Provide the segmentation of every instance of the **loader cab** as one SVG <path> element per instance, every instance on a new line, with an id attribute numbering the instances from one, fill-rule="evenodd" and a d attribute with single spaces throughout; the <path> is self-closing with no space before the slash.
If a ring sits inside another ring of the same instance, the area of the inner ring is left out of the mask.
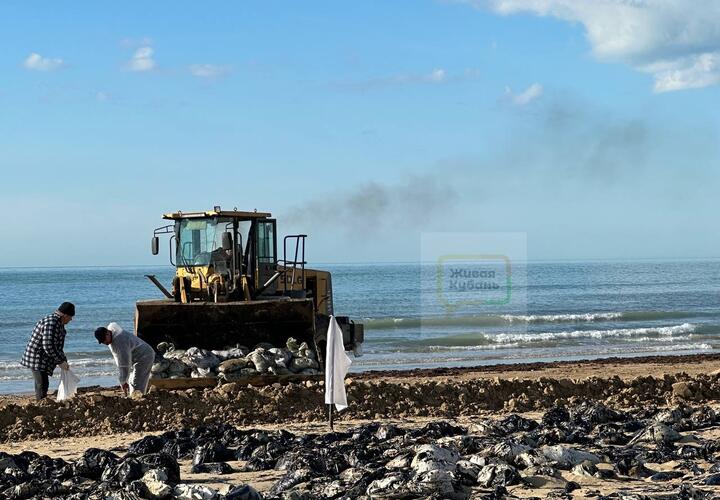
<path id="1" fill-rule="evenodd" d="M 158 234 L 170 233 L 170 260 L 176 269 L 172 293 L 165 294 L 179 302 L 206 301 L 250 300 L 253 290 L 257 289 L 260 283 L 265 283 L 277 265 L 276 228 L 275 220 L 267 213 L 231 211 L 223 211 L 216 207 L 214 211 L 200 212 L 177 212 L 163 215 L 165 219 L 172 220 L 174 224 L 155 229 L 152 248 L 154 254 L 158 253 Z"/>
<path id="2" fill-rule="evenodd" d="M 276 220 L 269 213 L 224 211 L 216 207 L 214 211 L 200 212 L 177 212 L 163 215 L 165 219 L 172 220 L 173 224 L 156 229 L 152 243 L 153 255 L 158 253 L 160 234 L 170 234 L 170 260 L 176 271 L 171 292 L 167 291 L 153 277 L 147 276 L 167 297 L 182 303 L 200 301 L 220 302 L 229 301 L 246 301 L 262 299 L 313 297 L 317 311 L 332 312 L 332 303 L 329 273 L 322 271 L 305 271 L 305 234 L 287 235 L 278 243 Z M 281 245 L 282 255 L 278 252 Z"/>
<path id="3" fill-rule="evenodd" d="M 277 255 L 276 219 L 259 219 L 255 221 L 250 230 L 251 252 L 252 257 L 247 260 L 253 272 L 252 280 L 255 290 L 263 289 L 263 294 L 268 295 L 275 295 L 277 288 L 277 282 L 270 279 L 276 274 L 278 262 Z M 269 282 L 267 286 L 264 285 Z"/>
<path id="4" fill-rule="evenodd" d="M 225 217 L 211 217 L 202 219 L 182 219 L 175 222 L 174 230 L 177 241 L 175 252 L 177 266 L 185 267 L 214 266 L 216 270 L 221 269 L 230 270 L 234 244 L 236 255 L 240 250 L 244 241 L 243 234 L 247 235 L 250 223 L 246 222 L 242 223 L 231 218 Z"/>

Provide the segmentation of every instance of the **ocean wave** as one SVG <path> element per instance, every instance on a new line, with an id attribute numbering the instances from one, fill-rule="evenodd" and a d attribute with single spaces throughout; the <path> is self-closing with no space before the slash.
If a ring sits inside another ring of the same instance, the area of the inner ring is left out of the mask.
<path id="1" fill-rule="evenodd" d="M 82 367 L 96 367 L 114 365 L 114 361 L 112 357 L 108 355 L 107 357 L 90 359 L 86 358 L 78 359 L 73 359 L 68 353 L 68 362 L 71 368 Z M 4 371 L 21 370 L 28 370 L 18 361 L 0 361 L 0 372 Z"/>
<path id="2" fill-rule="evenodd" d="M 489 338 L 497 343 L 518 342 L 533 342 L 566 339 L 578 339 L 582 338 L 591 339 L 600 339 L 616 337 L 632 337 L 640 335 L 649 336 L 669 336 L 695 333 L 697 325 L 688 323 L 684 323 L 680 325 L 660 327 L 629 328 L 619 329 L 597 330 L 581 330 L 537 333 L 517 334 L 501 334 L 493 335 Z"/>
<path id="3" fill-rule="evenodd" d="M 511 349 L 520 348 L 522 344 L 518 343 L 510 343 L 508 344 L 487 344 L 467 346 L 429 346 L 428 349 L 430 351 L 434 351 L 457 350 L 461 351 L 468 350 L 466 351 L 479 350 L 488 350 Z"/>
<path id="4" fill-rule="evenodd" d="M 564 314 L 542 315 L 501 315 L 500 317 L 510 323 L 519 322 L 527 323 L 564 322 L 584 322 L 605 321 L 619 319 L 623 319 L 623 313 L 619 312 L 607 312 L 605 313 Z"/>
<path id="5" fill-rule="evenodd" d="M 650 337 L 646 336 L 635 338 L 625 338 L 621 340 L 628 342 L 640 343 L 649 342 L 678 343 L 676 342 L 680 341 L 684 341 L 691 340 L 692 335 L 682 335 L 678 336 L 662 336 Z"/>
<path id="6" fill-rule="evenodd" d="M 634 352 L 659 352 L 674 351 L 697 350 L 710 350 L 714 347 L 707 343 L 686 343 L 682 344 L 673 344 L 669 345 L 665 344 L 658 345 L 648 344 L 644 346 L 635 346 L 629 351 Z M 523 347 L 521 343 L 515 343 L 511 344 L 482 345 L 468 346 L 430 346 L 428 350 L 436 352 L 449 351 L 447 352 L 460 351 L 479 351 L 505 349 L 513 349 Z M 598 355 L 609 354 L 628 348 L 622 347 L 617 347 L 610 349 L 599 349 L 596 351 L 588 351 L 587 354 L 594 354 Z"/>
<path id="7" fill-rule="evenodd" d="M 362 320 L 367 329 L 395 329 L 452 326 L 500 326 L 508 324 L 574 323 L 582 323 L 612 321 L 651 321 L 655 320 L 684 318 L 694 316 L 704 316 L 699 313 L 676 311 L 613 311 L 605 312 L 566 313 L 550 314 L 518 314 L 484 315 L 444 316 L 420 317 L 391 317 L 371 318 L 367 317 Z"/>
<path id="8" fill-rule="evenodd" d="M 74 372 L 81 380 L 86 382 L 90 379 L 100 377 L 118 376 L 116 371 L 93 371 L 73 370 Z M 24 372 L 19 372 L 7 375 L 0 375 L 0 382 L 32 380 L 32 376 L 28 370 Z M 57 370 L 52 378 L 57 379 L 59 378 L 59 374 Z"/>
<path id="9" fill-rule="evenodd" d="M 636 337 L 643 337 L 650 340 L 665 337 L 670 338 L 695 333 L 699 329 L 698 325 L 687 323 L 671 326 L 598 330 L 569 330 L 553 332 L 525 333 L 501 333 L 495 334 L 483 332 L 412 340 L 407 340 L 403 344 L 410 347 L 415 345 L 432 346 L 483 346 L 491 350 L 493 345 L 514 344 L 519 344 L 523 346 L 551 346 L 559 344 L 561 341 L 571 339 L 575 340 L 592 339 L 599 340 L 609 338 L 616 338 L 624 340 Z"/>
<path id="10" fill-rule="evenodd" d="M 649 350 L 661 352 L 670 351 L 695 350 L 710 350 L 714 349 L 712 345 L 705 343 L 696 343 L 692 344 L 665 345 L 657 346 L 649 346 Z"/>

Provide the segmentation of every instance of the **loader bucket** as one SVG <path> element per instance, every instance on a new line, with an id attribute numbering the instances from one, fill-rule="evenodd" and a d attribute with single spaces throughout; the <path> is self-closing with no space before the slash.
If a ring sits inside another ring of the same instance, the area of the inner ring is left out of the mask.
<path id="1" fill-rule="evenodd" d="M 178 350 L 193 347 L 207 349 L 222 349 L 240 344 L 251 348 L 257 343 L 266 342 L 279 347 L 285 346 L 287 339 L 291 336 L 314 347 L 314 335 L 315 329 L 313 304 L 312 299 L 295 299 L 283 298 L 276 300 L 265 300 L 216 303 L 203 302 L 181 303 L 170 300 L 160 300 L 140 301 L 136 303 L 136 334 L 155 348 L 161 342 L 172 342 Z"/>

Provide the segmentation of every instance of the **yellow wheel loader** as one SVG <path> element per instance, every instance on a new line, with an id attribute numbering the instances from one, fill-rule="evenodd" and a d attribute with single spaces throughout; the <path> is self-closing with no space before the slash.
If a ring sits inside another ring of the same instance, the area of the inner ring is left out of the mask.
<path id="1" fill-rule="evenodd" d="M 221 349 L 237 345 L 253 346 L 263 342 L 283 347 L 290 336 L 314 346 L 321 361 L 325 352 L 325 340 L 330 315 L 334 314 L 331 276 L 329 272 L 305 268 L 305 234 L 287 235 L 282 240 L 283 250 L 282 259 L 278 258 L 276 222 L 269 213 L 224 210 L 215 206 L 213 210 L 202 212 L 175 212 L 162 215 L 164 219 L 172 222 L 155 230 L 152 240 L 152 254 L 159 254 L 159 235 L 169 234 L 170 261 L 176 270 L 170 291 L 153 275 L 146 275 L 167 298 L 160 300 L 145 300 L 136 302 L 135 330 L 137 335 L 155 347 L 161 342 L 171 342 L 178 348 L 200 347 L 206 349 Z M 364 338 L 363 325 L 342 316 L 335 316 L 343 332 L 345 348 L 359 356 Z"/>

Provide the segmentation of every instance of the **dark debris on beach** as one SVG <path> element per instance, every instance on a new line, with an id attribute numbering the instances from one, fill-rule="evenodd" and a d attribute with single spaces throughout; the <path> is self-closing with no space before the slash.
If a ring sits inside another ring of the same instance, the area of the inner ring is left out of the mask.
<path id="1" fill-rule="evenodd" d="M 131 443 L 125 456 L 91 447 L 75 462 L 25 452 L 15 455 L 0 452 L 0 497 L 12 500 L 33 498 L 106 499 L 168 498 L 208 500 L 304 499 L 490 499 L 532 497 L 533 490 L 544 488 L 543 498 L 573 498 L 584 477 L 605 481 L 617 492 L 604 495 L 585 491 L 584 495 L 600 499 L 719 499 L 715 486 L 720 485 L 720 441 L 694 434 L 718 426 L 720 419 L 710 406 L 682 404 L 670 407 L 644 407 L 624 411 L 611 408 L 600 402 L 587 400 L 571 406 L 557 405 L 547 410 L 538 421 L 512 413 L 499 420 L 476 419 L 466 426 L 442 420 L 431 421 L 423 427 L 411 429 L 378 422 L 326 434 L 296 434 L 283 430 L 240 429 L 227 424 L 213 424 L 150 435 Z M 194 473 L 226 474 L 234 470 L 227 462 L 242 461 L 244 471 L 279 471 L 282 475 L 268 491 L 260 493 L 245 483 L 221 492 L 181 476 L 178 460 L 192 460 Z M 563 472 L 576 476 L 578 481 L 564 479 Z"/>

